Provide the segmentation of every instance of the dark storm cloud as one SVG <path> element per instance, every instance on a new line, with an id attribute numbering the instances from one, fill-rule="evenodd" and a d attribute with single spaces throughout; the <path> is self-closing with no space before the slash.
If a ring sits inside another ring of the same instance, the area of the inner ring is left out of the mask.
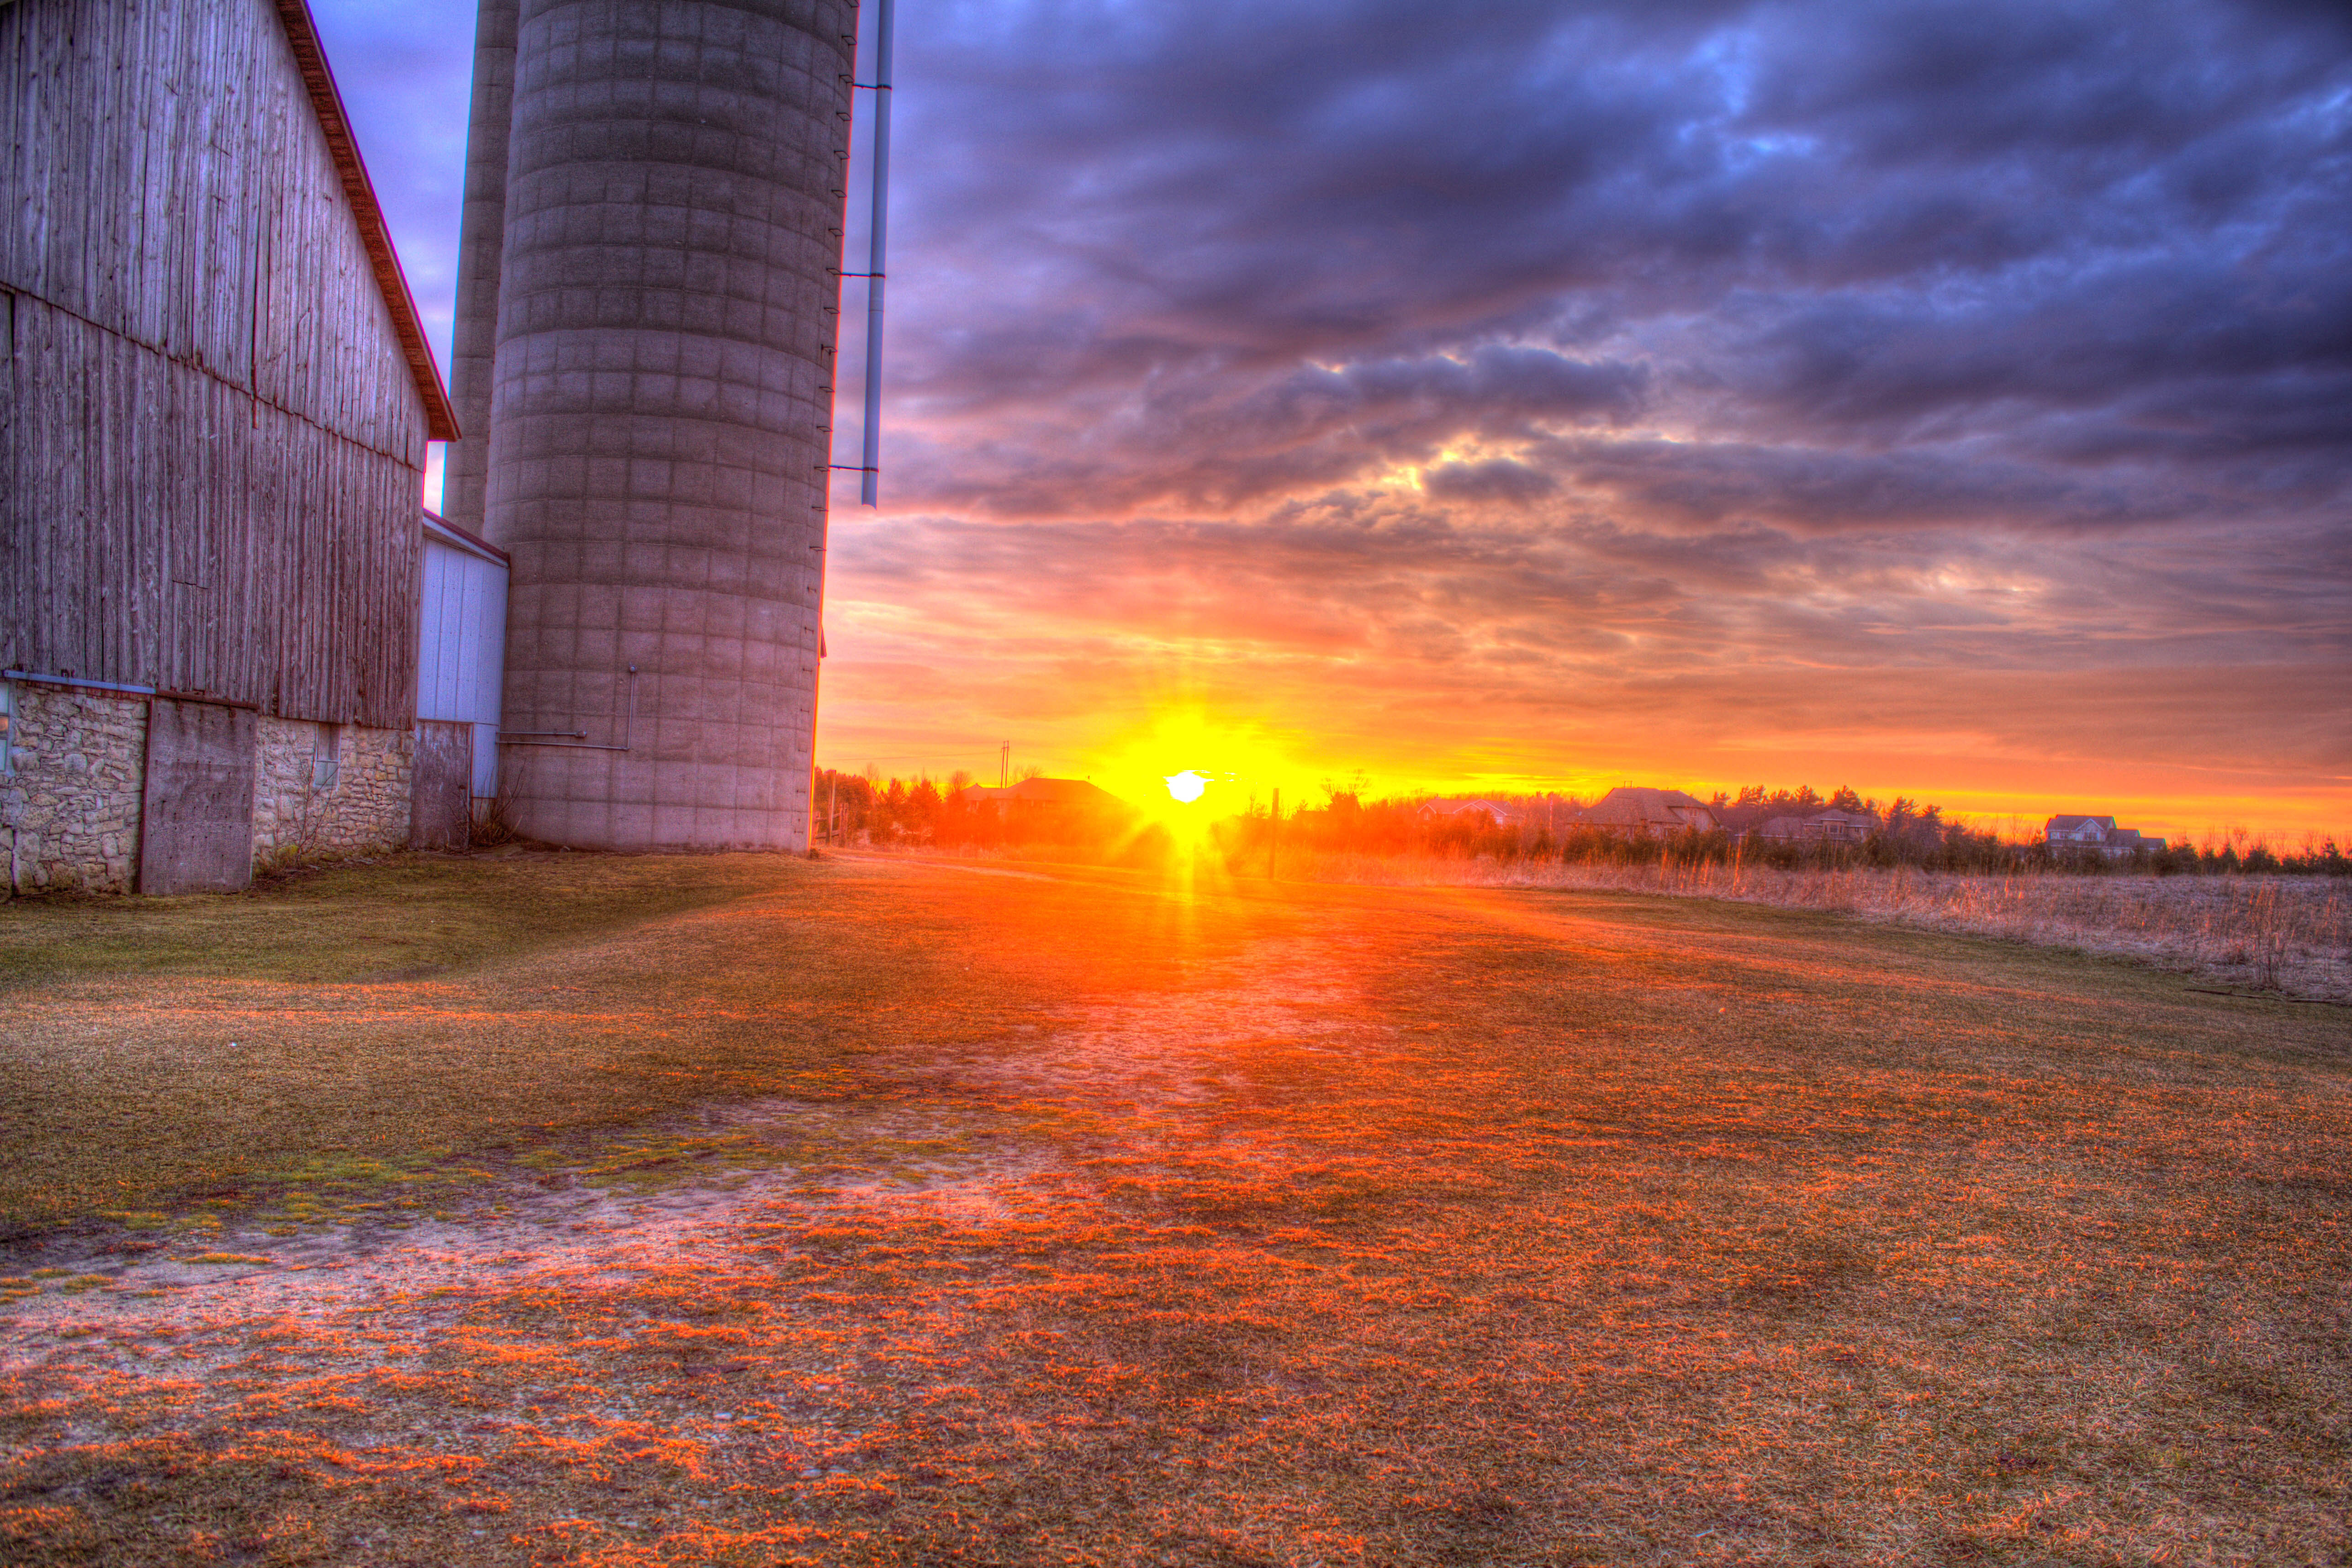
<path id="1" fill-rule="evenodd" d="M 1444 463 L 1426 470 L 1423 476 L 1423 488 L 1433 500 L 1495 501 L 1522 506 L 1558 490 L 1558 482 L 1547 474 L 1520 463 L 1506 459 L 1492 459 L 1473 463 Z"/>
<path id="2" fill-rule="evenodd" d="M 1851 451 L 1756 442 L 1681 442 L 1650 438 L 1607 440 L 1573 436 L 1532 443 L 1525 450 L 1526 460 L 1571 482 L 1594 505 L 1611 505 L 1655 527 L 1708 528 L 1727 520 L 1766 518 L 1803 532 L 1958 523 L 2115 528 L 2215 511 L 2213 499 L 2121 469 L 2084 475 L 2003 455 L 1931 448 Z"/>
<path id="3" fill-rule="evenodd" d="M 950 447 L 1019 427 L 1059 450 L 1042 469 L 961 464 L 938 498 L 986 508 L 1000 479 L 1013 510 L 1118 510 L 1171 497 L 1241 506 L 1283 489 L 1347 482 L 1469 435 L 1506 447 L 1540 434 L 1552 412 L 1498 398 L 1464 423 L 1355 408 L 1339 427 L 1318 415 L 1409 365 L 1460 364 L 1498 346 L 1554 350 L 1625 377 L 1607 416 L 1734 439 L 1724 460 L 1756 455 L 1749 492 L 1858 451 L 1926 453 L 1921 496 L 1880 487 L 1888 518 L 1943 511 L 1953 465 L 1990 465 L 1986 498 L 2064 522 L 2089 510 L 2169 517 L 2188 499 L 2223 514 L 2341 496 L 2352 383 L 2347 29 L 2330 8 L 2213 4 L 1721 5 L 1554 7 L 1299 2 L 1267 5 L 973 5 L 936 11 L 909 35 L 907 143 L 944 152 L 908 169 L 903 197 L 906 406 Z M 1456 463 L 1432 493 L 1487 498 Z M 2232 458 L 2281 465 L 2250 476 Z"/>
<path id="4" fill-rule="evenodd" d="M 1583 361 L 1544 349 L 1486 344 L 1454 357 L 1385 358 L 1337 366 L 1301 365 L 1278 377 L 1202 374 L 1154 378 L 1114 398 L 1097 401 L 1075 394 L 1050 410 L 1034 410 L 1014 440 L 995 435 L 1003 415 L 983 401 L 982 440 L 946 447 L 902 445 L 903 470 L 932 498 L 1011 516 L 1119 512 L 1163 501 L 1224 508 L 1349 481 L 1365 470 L 1418 465 L 1458 438 L 1545 440 L 1556 430 L 1622 424 L 1641 409 L 1649 376 L 1643 368 L 1613 361 Z M 1048 422 L 1070 439 L 1041 438 Z"/>
<path id="5" fill-rule="evenodd" d="M 1843 292 L 1777 307 L 1745 333 L 1737 317 L 1722 329 L 1712 357 L 1756 423 L 1772 420 L 1791 437 L 1840 439 L 1945 438 L 1963 433 L 2009 437 L 2053 457 L 2098 462 L 2132 454 L 2186 461 L 2229 452 L 2343 450 L 2352 385 L 2352 251 L 2331 254 L 2296 256 L 2291 279 L 2247 256 L 2136 256 L 2121 263 L 2086 259 L 2067 277 L 2021 290 L 1922 290 L 1892 298 Z M 2101 436 L 2091 444 L 2046 432 L 2044 419 L 2089 423 Z"/>

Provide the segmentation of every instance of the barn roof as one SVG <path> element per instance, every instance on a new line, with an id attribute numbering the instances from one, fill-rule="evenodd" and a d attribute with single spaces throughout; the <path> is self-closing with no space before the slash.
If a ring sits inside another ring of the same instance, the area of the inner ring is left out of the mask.
<path id="1" fill-rule="evenodd" d="M 428 434 L 436 441 L 456 441 L 460 435 L 454 412 L 328 63 L 307 0 L 275 0 L 292 51 L 360 230 L 361 236 L 427 416 Z"/>

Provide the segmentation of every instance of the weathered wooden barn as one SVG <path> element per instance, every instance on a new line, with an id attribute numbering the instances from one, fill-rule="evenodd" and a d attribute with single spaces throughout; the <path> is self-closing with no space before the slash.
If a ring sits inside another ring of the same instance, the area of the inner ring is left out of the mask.
<path id="1" fill-rule="evenodd" d="M 168 892 L 244 886 L 257 861 L 295 852 L 406 842 L 417 794 L 443 785 L 418 773 L 418 641 L 426 442 L 457 438 L 455 421 L 304 0 L 16 0 L 0 5 L 0 649 L 7 733 L 0 800 L 14 886 L 74 884 Z M 457 737 L 426 735 L 446 768 Z"/>

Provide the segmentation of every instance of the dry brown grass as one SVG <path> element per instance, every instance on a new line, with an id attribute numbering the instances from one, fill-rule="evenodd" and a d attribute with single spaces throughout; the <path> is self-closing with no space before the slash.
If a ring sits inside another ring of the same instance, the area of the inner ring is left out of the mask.
<path id="1" fill-rule="evenodd" d="M 1380 885 L 1597 889 L 1755 903 L 2137 959 L 2165 968 L 2305 997 L 2352 1002 L 2352 894 L 2339 879 L 2321 877 L 1938 873 L 1909 868 L 1782 869 L 1708 862 L 1627 864 L 1303 854 L 1284 870 L 1303 879 Z"/>
<path id="2" fill-rule="evenodd" d="M 775 1563 L 2336 1563 L 2344 1559 L 2352 1437 L 2352 1115 L 2347 1029 L 2337 1009 L 2201 995 L 2151 971 L 1793 910 L 1579 891 L 1165 885 L 1105 873 L 1005 875 L 901 864 L 612 862 L 602 875 L 714 877 L 725 894 L 411 980 L 256 982 L 189 965 L 26 980 L 5 999 L 10 1158 L 72 1126 L 83 1094 L 146 1095 L 152 1138 L 210 1140 L 209 1114 L 292 1149 L 330 1088 L 388 1163 L 412 1114 L 450 1139 L 459 1114 L 407 1085 L 450 1081 L 510 1034 L 529 1043 L 477 1065 L 476 1177 L 440 1210 L 362 1209 L 297 1182 L 18 1244 L 0 1314 L 0 1537 L 9 1562 Z M 235 1060 L 192 1053 L 224 1005 L 304 1020 Z M 116 1042 L 101 1051 L 47 1046 L 102 1015 Z M 262 1092 L 290 1062 L 332 1050 L 310 1080 Z M 329 901 L 364 927 L 365 878 Z"/>
<path id="3" fill-rule="evenodd" d="M 383 866 L 344 865 L 288 876 L 248 896 L 148 900 L 67 897 L 26 902 L 0 911 L 0 1029 L 8 1038 L 6 1071 L 0 1072 L 0 1233 L 103 1211 L 144 1211 L 178 1195 L 236 1196 L 289 1182 L 368 1188 L 414 1178 L 454 1151 L 480 1151 L 562 1126 L 634 1119 L 714 1093 L 757 1092 L 779 1082 L 741 1063 L 710 1068 L 681 1057 L 677 1031 L 609 1028 L 598 1002 L 635 984 L 629 967 L 605 970 L 599 956 L 620 932 L 635 965 L 657 961 L 639 935 L 652 922 L 772 889 L 808 869 L 801 862 L 740 857 L 689 860 L 535 853 L 478 858 L 408 857 Z M 530 977 L 522 991 L 492 995 L 505 981 L 518 965 Z"/>

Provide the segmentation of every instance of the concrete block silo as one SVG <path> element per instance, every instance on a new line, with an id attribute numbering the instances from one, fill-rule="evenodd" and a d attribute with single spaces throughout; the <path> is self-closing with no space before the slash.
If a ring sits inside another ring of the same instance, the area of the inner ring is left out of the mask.
<path id="1" fill-rule="evenodd" d="M 583 847 L 805 849 L 817 685 L 830 420 L 856 9 L 846 0 L 484 0 L 479 27 L 455 380 L 468 441 L 450 454 L 450 520 L 478 529 L 511 556 L 500 788 L 510 820 L 526 835 Z"/>

